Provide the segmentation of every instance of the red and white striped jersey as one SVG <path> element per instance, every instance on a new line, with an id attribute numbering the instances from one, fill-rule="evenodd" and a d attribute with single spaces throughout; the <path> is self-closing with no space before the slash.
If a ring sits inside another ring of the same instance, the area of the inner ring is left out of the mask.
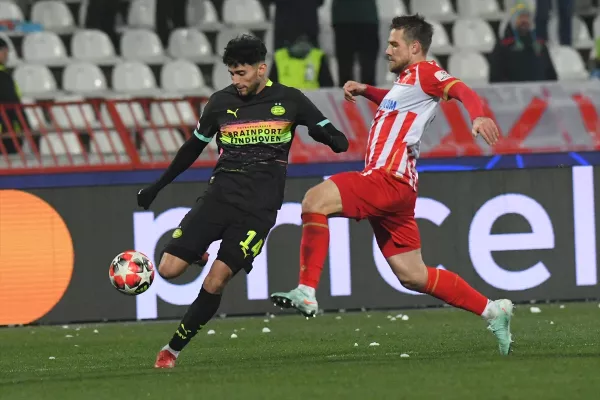
<path id="1" fill-rule="evenodd" d="M 370 128 L 365 160 L 364 174 L 382 167 L 390 173 L 403 179 L 416 190 L 418 178 L 416 170 L 416 160 L 419 156 L 419 147 L 422 135 L 434 118 L 440 98 L 447 99 L 449 88 L 460 81 L 450 75 L 433 61 L 424 61 L 409 66 L 398 78 L 379 106 Z"/>

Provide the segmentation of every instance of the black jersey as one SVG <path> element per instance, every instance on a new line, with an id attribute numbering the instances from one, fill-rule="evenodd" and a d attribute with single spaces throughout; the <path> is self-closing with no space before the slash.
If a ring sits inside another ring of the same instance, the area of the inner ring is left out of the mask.
<path id="1" fill-rule="evenodd" d="M 269 81 L 266 86 L 259 94 L 246 97 L 240 96 L 233 85 L 214 93 L 210 98 L 203 111 L 194 134 L 200 140 L 208 142 L 215 136 L 220 155 L 212 177 L 211 182 L 223 196 L 224 200 L 247 208 L 270 209 L 277 209 L 282 206 L 288 157 L 297 124 L 310 127 L 328 122 L 323 115 L 309 99 L 300 90 Z"/>

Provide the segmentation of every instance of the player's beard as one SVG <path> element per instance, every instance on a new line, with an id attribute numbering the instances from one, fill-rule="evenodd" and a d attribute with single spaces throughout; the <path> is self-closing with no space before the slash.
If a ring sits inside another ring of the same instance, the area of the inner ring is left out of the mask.
<path id="1" fill-rule="evenodd" d="M 238 91 L 238 94 L 243 97 L 247 97 L 255 95 L 260 85 L 260 80 L 258 80 L 250 86 L 247 87 L 247 90 L 246 94 L 243 94 Z"/>
<path id="2" fill-rule="evenodd" d="M 389 71 L 395 74 L 398 75 L 404 71 L 408 65 L 408 61 L 406 60 L 399 60 L 401 61 L 390 63 L 389 65 Z"/>

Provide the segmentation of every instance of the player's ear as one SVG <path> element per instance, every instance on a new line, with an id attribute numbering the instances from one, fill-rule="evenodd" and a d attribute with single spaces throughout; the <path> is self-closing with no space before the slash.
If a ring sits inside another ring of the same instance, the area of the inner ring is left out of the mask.
<path id="1" fill-rule="evenodd" d="M 267 67 L 266 63 L 262 62 L 258 64 L 258 74 L 261 78 L 265 76 L 266 76 L 267 71 Z"/>

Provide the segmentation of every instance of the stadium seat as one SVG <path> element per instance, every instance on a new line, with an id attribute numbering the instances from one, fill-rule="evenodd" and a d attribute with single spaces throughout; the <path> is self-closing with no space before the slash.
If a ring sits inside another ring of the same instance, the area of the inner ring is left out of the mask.
<path id="1" fill-rule="evenodd" d="M 266 19 L 264 9 L 258 0 L 225 0 L 223 4 L 223 19 L 226 24 L 250 29 L 265 30 L 271 25 Z"/>
<path id="2" fill-rule="evenodd" d="M 489 65 L 485 57 L 480 53 L 472 51 L 461 51 L 450 55 L 448 62 L 448 72 L 452 75 L 468 83 L 489 83 Z"/>
<path id="3" fill-rule="evenodd" d="M 249 30 L 237 28 L 233 28 L 229 29 L 224 29 L 219 32 L 217 37 L 215 53 L 222 57 L 223 52 L 226 47 L 228 42 L 235 37 L 242 34 L 252 34 Z"/>
<path id="4" fill-rule="evenodd" d="M 324 0 L 323 4 L 318 10 L 319 25 L 322 26 L 331 26 L 331 23 L 332 19 L 331 14 L 332 4 L 333 0 Z"/>
<path id="5" fill-rule="evenodd" d="M 391 21 L 394 17 L 408 14 L 405 6 L 403 0 L 378 0 L 376 1 L 380 23 L 387 26 Z"/>
<path id="6" fill-rule="evenodd" d="M 76 134 L 72 132 L 64 132 L 60 133 L 50 133 L 43 135 L 40 141 L 40 154 L 43 156 L 64 156 L 68 154 L 72 156 L 83 154 L 83 150 L 80 142 Z"/>
<path id="7" fill-rule="evenodd" d="M 160 78 L 162 88 L 169 92 L 185 95 L 210 96 L 212 89 L 207 87 L 200 69 L 194 64 L 188 60 L 180 59 L 165 64 L 162 68 Z"/>
<path id="8" fill-rule="evenodd" d="M 153 29 L 155 26 L 155 0 L 133 0 L 130 4 L 127 21 L 127 26 L 134 28 L 142 28 Z"/>
<path id="9" fill-rule="evenodd" d="M 162 44 L 156 32 L 145 29 L 131 29 L 125 31 L 120 40 L 120 47 L 121 53 L 125 59 L 141 61 L 152 64 L 154 63 L 161 64 L 167 61 Z"/>
<path id="10" fill-rule="evenodd" d="M 497 20 L 502 19 L 505 15 L 501 9 L 498 0 L 458 0 L 457 7 L 459 16 L 462 18 L 474 18 L 478 17 L 490 20 Z"/>
<path id="11" fill-rule="evenodd" d="M 429 19 L 434 19 L 441 22 L 453 21 L 456 17 L 450 0 L 411 0 L 410 7 L 412 13 L 418 13 Z"/>
<path id="12" fill-rule="evenodd" d="M 180 127 L 178 126 L 184 125 L 188 127 L 195 127 L 198 121 L 198 114 L 194 110 L 189 102 L 185 100 L 165 94 L 159 97 L 166 101 L 157 100 L 150 105 L 150 112 L 151 120 L 158 126 L 170 125 Z"/>
<path id="13" fill-rule="evenodd" d="M 34 3 L 31 12 L 31 21 L 42 24 L 45 29 L 64 32 L 65 31 L 72 31 L 75 27 L 74 18 L 66 4 L 62 1 L 46 0 L 48 1 L 39 1 Z"/>
<path id="14" fill-rule="evenodd" d="M 85 62 L 70 63 L 63 71 L 62 83 L 63 89 L 69 92 L 88 95 L 104 95 L 107 91 L 107 84 L 105 76 L 96 64 Z"/>
<path id="15" fill-rule="evenodd" d="M 112 42 L 106 33 L 99 30 L 79 30 L 73 35 L 71 42 L 71 53 L 74 58 L 78 60 L 92 62 L 101 65 L 112 65 L 120 61 L 120 58 L 116 56 L 115 50 Z"/>
<path id="16" fill-rule="evenodd" d="M 148 129 L 143 132 L 141 148 L 140 153 L 144 155 L 150 153 L 156 155 L 163 154 L 163 151 L 172 154 L 176 153 L 184 142 L 182 134 L 178 131 L 174 129 L 158 129 L 154 130 Z"/>
<path id="17" fill-rule="evenodd" d="M 139 95 L 153 95 L 158 92 L 154 75 L 148 65 L 137 61 L 128 61 L 117 64 L 113 70 L 112 75 L 112 84 L 115 91 L 122 93 L 127 93 Z"/>
<path id="18" fill-rule="evenodd" d="M 127 127 L 146 127 L 149 125 L 142 106 L 139 102 L 133 101 L 131 95 L 127 94 L 115 94 L 107 96 L 107 100 L 114 101 L 117 112 L 123 124 Z M 102 103 L 100 110 L 100 117 L 102 122 L 109 128 L 113 128 L 113 120 L 105 103 Z"/>
<path id="19" fill-rule="evenodd" d="M 211 0 L 188 0 L 186 19 L 188 26 L 195 27 L 202 31 L 212 32 L 215 31 L 219 31 L 223 26 L 219 20 L 217 12 Z"/>
<path id="20" fill-rule="evenodd" d="M 587 49 L 592 48 L 594 44 L 589 31 L 584 21 L 579 16 L 574 16 L 572 19 L 572 46 L 578 49 Z M 548 31 L 549 41 L 551 45 L 553 44 L 558 45 L 560 41 L 558 35 L 559 26 L 557 17 L 553 16 L 548 23 Z"/>
<path id="21" fill-rule="evenodd" d="M 430 49 L 432 53 L 439 54 L 450 54 L 453 50 L 453 46 L 451 45 L 449 37 L 443 25 L 437 21 L 433 20 L 428 21 L 433 25 L 434 32 Z M 387 44 L 387 38 L 385 42 Z"/>
<path id="22" fill-rule="evenodd" d="M 2 32 L 0 32 L 0 38 L 1 38 L 7 43 L 9 52 L 8 54 L 7 67 L 12 68 L 21 63 L 21 61 L 19 57 L 15 47 L 12 40 L 9 36 Z"/>
<path id="23" fill-rule="evenodd" d="M 600 38 L 600 14 L 596 16 L 593 22 L 593 37 L 596 38 Z"/>
<path id="24" fill-rule="evenodd" d="M 23 95 L 34 98 L 41 98 L 54 97 L 57 91 L 57 84 L 50 70 L 45 65 L 31 64 L 22 64 L 17 66 L 13 73 L 13 78 L 18 85 Z"/>
<path id="25" fill-rule="evenodd" d="M 327 55 L 331 56 L 335 56 L 335 34 L 333 28 L 330 26 L 321 26 L 319 33 L 319 39 L 320 47 Z M 387 37 L 386 40 L 387 42 Z"/>
<path id="26" fill-rule="evenodd" d="M 11 1 L 0 1 L 0 20 L 13 20 L 22 21 L 25 19 L 22 11 L 20 7 L 16 4 Z"/>
<path id="27" fill-rule="evenodd" d="M 490 25 L 482 19 L 476 18 L 470 18 L 468 19 L 460 19 L 455 22 L 452 29 L 452 35 L 457 48 L 461 49 L 478 51 L 487 53 L 492 51 L 496 43 L 496 37 Z"/>
<path id="28" fill-rule="evenodd" d="M 113 154 L 115 153 L 124 154 L 126 153 L 125 147 L 118 132 L 114 131 L 94 131 L 92 139 L 90 143 L 90 154 Z"/>
<path id="29" fill-rule="evenodd" d="M 25 36 L 22 47 L 24 61 L 32 63 L 44 64 L 52 66 L 61 66 L 67 64 L 69 61 L 65 47 L 63 43 L 57 34 L 52 32 L 45 31 L 41 32 L 34 32 Z"/>
<path id="30" fill-rule="evenodd" d="M 559 80 L 585 80 L 589 79 L 589 75 L 586 69 L 583 61 L 579 53 L 573 48 L 569 46 L 549 46 L 549 53 L 557 74 Z"/>
<path id="31" fill-rule="evenodd" d="M 27 117 L 31 130 L 36 131 L 40 130 L 42 127 L 46 127 L 47 123 L 46 119 L 44 115 L 44 111 L 42 107 L 37 106 L 35 99 L 27 97 L 21 97 L 21 103 L 24 105 L 31 105 L 24 108 L 24 113 Z"/>
<path id="32" fill-rule="evenodd" d="M 274 52 L 274 30 L 271 26 L 265 33 L 264 40 L 265 45 L 267 49 L 267 54 L 273 54 Z M 321 40 L 321 47 L 323 47 L 323 43 Z M 323 28 L 324 27 L 321 27 L 321 32 Z"/>
<path id="33" fill-rule="evenodd" d="M 50 108 L 50 114 L 54 125 L 60 128 L 62 132 L 68 131 L 74 129 L 84 129 L 96 127 L 98 126 L 93 108 L 89 103 L 81 104 L 70 104 L 68 103 L 81 102 L 85 99 L 81 96 L 75 95 L 68 95 L 66 96 L 60 96 L 55 99 L 56 101 Z"/>
<path id="34" fill-rule="evenodd" d="M 205 34 L 194 28 L 181 28 L 172 32 L 169 38 L 168 47 L 168 51 L 169 55 L 175 58 L 182 58 L 190 60 L 200 64 L 212 64 L 215 60 L 210 43 Z"/>
<path id="35" fill-rule="evenodd" d="M 215 63 L 213 67 L 212 76 L 212 85 L 215 90 L 220 90 L 232 84 L 231 77 L 226 67 L 221 63 Z"/>

